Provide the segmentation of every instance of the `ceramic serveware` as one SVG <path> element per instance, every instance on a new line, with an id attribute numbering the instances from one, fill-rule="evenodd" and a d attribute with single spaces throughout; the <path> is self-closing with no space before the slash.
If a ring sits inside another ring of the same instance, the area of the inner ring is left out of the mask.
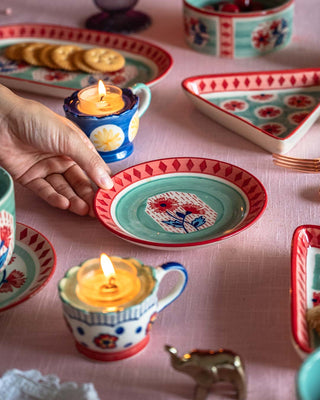
<path id="1" fill-rule="evenodd" d="M 301 225 L 295 231 L 292 239 L 291 270 L 291 327 L 294 346 L 301 358 L 305 358 L 310 353 L 320 344 L 320 338 L 316 331 L 308 327 L 307 318 L 307 310 L 312 309 L 320 304 L 320 285 L 319 281 L 320 265 L 320 226 L 314 225 Z"/>
<path id="2" fill-rule="evenodd" d="M 227 128 L 253 142 L 272 153 L 286 153 L 298 143 L 317 119 L 320 113 L 319 96 L 320 68 L 277 71 L 265 71 L 210 75 L 203 75 L 186 78 L 182 83 L 185 94 L 200 111 Z"/>
<path id="3" fill-rule="evenodd" d="M 41 290 L 46 285 L 53 275 L 56 267 L 56 257 L 54 249 L 48 239 L 39 232 L 30 227 L 18 222 L 16 225 L 16 238 L 14 251 L 6 270 L 0 273 L 0 312 L 4 311 L 17 305 L 29 299 Z"/>
<path id="4" fill-rule="evenodd" d="M 73 267 L 69 270 L 59 284 L 59 293 L 63 308 L 64 316 L 68 326 L 74 337 L 78 351 L 90 358 L 102 361 L 114 361 L 129 357 L 141 351 L 148 343 L 151 328 L 158 314 L 182 293 L 187 283 L 188 277 L 186 269 L 180 263 L 170 262 L 156 268 L 145 265 L 136 259 L 130 258 L 111 257 L 112 262 L 125 270 L 129 268 L 136 270 L 136 276 L 139 281 L 139 290 L 130 301 L 119 306 L 108 307 L 108 305 L 100 306 L 89 304 L 79 298 L 78 275 L 80 268 L 87 265 Z M 159 286 L 164 276 L 173 272 L 178 273 L 178 278 L 170 293 L 158 300 L 158 292 Z M 95 262 L 94 258 L 85 263 Z"/>
<path id="5" fill-rule="evenodd" d="M 311 355 L 309 355 L 300 367 L 296 377 L 296 392 L 298 400 L 319 400 L 320 396 L 320 381 L 319 377 L 320 373 L 320 349 L 316 349 Z"/>
<path id="6" fill-rule="evenodd" d="M 12 179 L 9 173 L 4 169 L 0 167 L 0 273 L 5 270 L 10 260 L 13 253 L 15 242 L 15 234 L 16 224 L 15 207 L 14 188 L 14 184 Z"/>
<path id="7" fill-rule="evenodd" d="M 183 0 L 183 5 L 184 25 L 186 41 L 191 48 L 199 52 L 223 57 L 238 58 L 258 56 L 281 49 L 290 43 L 292 35 L 293 23 L 293 14 L 294 4 L 293 0 L 255 0 L 250 2 L 261 5 L 261 10 L 245 12 L 225 12 L 215 10 L 222 2 L 219 0 Z"/>
<path id="8" fill-rule="evenodd" d="M 139 39 L 122 35 L 57 25 L 35 24 L 0 26 L 0 82 L 10 88 L 29 91 L 55 97 L 64 98 L 71 95 L 74 91 L 97 83 L 100 79 L 121 87 L 130 87 L 139 82 L 152 86 L 162 80 L 171 69 L 173 62 L 171 55 L 163 49 L 155 45 Z M 111 73 L 96 73 L 92 74 L 80 72 L 70 72 L 39 67 L 31 66 L 21 62 L 17 63 L 7 59 L 4 55 L 5 48 L 12 44 L 26 41 L 41 42 L 56 44 L 75 44 L 84 48 L 99 47 L 108 47 L 121 53 L 125 58 L 125 66 L 121 70 Z"/>
<path id="9" fill-rule="evenodd" d="M 267 204 L 267 195 L 264 187 L 252 174 L 236 166 L 221 161 L 205 158 L 184 157 L 154 160 L 131 167 L 113 176 L 114 187 L 112 191 L 99 190 L 96 195 L 94 205 L 97 217 L 106 228 L 121 238 L 140 245 L 157 249 L 168 249 L 172 250 L 190 248 L 208 245 L 230 237 L 241 232 L 256 222 L 261 216 Z"/>
<path id="10" fill-rule="evenodd" d="M 147 28 L 151 23 L 151 18 L 146 14 L 140 11 L 132 10 L 138 1 L 139 0 L 117 0 L 116 2 L 113 0 L 94 0 L 95 5 L 103 12 L 94 15 L 87 19 L 86 26 L 88 29 L 92 29 L 110 32 L 114 32 L 127 34 L 140 31 Z"/>
<path id="11" fill-rule="evenodd" d="M 140 118 L 145 112 L 149 106 L 151 98 L 151 94 L 150 89 L 145 85 L 140 83 L 133 86 L 131 89 L 127 88 L 123 89 L 121 94 L 124 106 L 118 112 L 103 116 L 93 116 L 82 113 L 79 109 L 79 91 L 75 92 L 64 101 L 64 110 L 67 118 L 71 120 L 83 130 L 94 145 L 105 162 L 109 163 L 121 160 L 131 155 L 133 151 L 133 141 L 138 131 Z"/>

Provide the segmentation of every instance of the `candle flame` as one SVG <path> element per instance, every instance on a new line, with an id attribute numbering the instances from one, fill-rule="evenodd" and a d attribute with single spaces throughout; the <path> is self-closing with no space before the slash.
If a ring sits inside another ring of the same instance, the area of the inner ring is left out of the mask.
<path id="1" fill-rule="evenodd" d="M 115 274 L 115 270 L 113 265 L 110 259 L 106 254 L 102 253 L 100 257 L 100 264 L 104 274 L 108 279 L 110 276 Z"/>
<path id="2" fill-rule="evenodd" d="M 104 84 L 102 80 L 99 80 L 98 83 L 98 92 L 100 100 L 101 102 L 103 99 L 105 95 L 106 97 L 106 89 Z"/>

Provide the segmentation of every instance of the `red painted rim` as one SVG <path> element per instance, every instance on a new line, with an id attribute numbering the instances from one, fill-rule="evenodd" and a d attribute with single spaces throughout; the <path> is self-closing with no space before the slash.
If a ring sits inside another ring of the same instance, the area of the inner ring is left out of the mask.
<path id="1" fill-rule="evenodd" d="M 119 34 L 92 30 L 59 25 L 57 24 L 27 24 L 21 24 L 0 26 L 0 40 L 14 38 L 49 38 L 57 41 L 61 40 L 76 41 L 80 43 L 89 44 L 100 46 L 102 45 L 110 47 L 143 57 L 152 62 L 158 67 L 158 75 L 153 79 L 145 84 L 152 86 L 163 78 L 170 70 L 173 64 L 173 59 L 170 53 L 157 45 L 144 40 Z M 65 89 L 76 90 L 79 88 L 71 88 L 63 86 L 46 84 L 46 83 L 29 80 L 26 81 L 36 85 L 38 84 L 59 89 L 60 88 Z M 8 75 L 0 75 L 1 77 L 8 78 Z"/>
<path id="2" fill-rule="evenodd" d="M 53 256 L 53 262 L 51 270 L 49 274 L 43 282 L 37 288 L 30 291 L 26 295 L 2 308 L 0 308 L 0 313 L 16 306 L 26 301 L 31 298 L 44 288 L 48 283 L 52 277 L 56 269 L 56 262 L 57 262 L 55 249 L 51 243 L 42 233 L 35 229 L 29 226 L 19 222 L 16 223 L 16 224 L 28 230 L 30 230 L 35 233 L 42 237 L 44 241 L 46 241 L 50 248 L 52 252 Z"/>
<path id="3" fill-rule="evenodd" d="M 109 230 L 118 236 L 131 242 L 145 246 L 159 249 L 164 248 L 188 248 L 197 246 L 201 246 L 217 242 L 233 236 L 248 228 L 256 222 L 262 215 L 267 205 L 267 194 L 265 189 L 261 182 L 253 175 L 247 171 L 241 168 L 229 163 L 204 157 L 174 157 L 169 158 L 154 160 L 136 165 L 119 172 L 112 177 L 114 183 L 114 187 L 108 191 L 100 189 L 97 191 L 94 202 L 94 209 L 97 217 L 102 224 Z M 196 242 L 176 243 L 151 241 L 134 237 L 122 230 L 114 221 L 111 215 L 110 210 L 115 197 L 124 189 L 136 182 L 147 178 L 159 176 L 164 174 L 160 167 L 161 163 L 166 165 L 170 171 L 165 173 L 194 172 L 202 173 L 223 178 L 221 174 L 225 173 L 228 168 L 233 169 L 240 174 L 244 174 L 248 179 L 254 181 L 255 185 L 253 191 L 250 183 L 250 188 L 235 182 L 232 178 L 224 177 L 226 181 L 231 182 L 240 188 L 246 196 L 249 204 L 247 216 L 241 222 L 233 231 L 217 237 Z M 216 173 L 208 171 L 212 167 L 212 163 L 217 163 L 222 165 L 221 172 Z M 202 163 L 209 163 L 207 172 L 200 171 Z M 181 168 L 172 170 L 172 165 L 177 161 L 181 164 Z M 188 170 L 187 166 L 190 161 L 195 164 L 193 171 Z M 136 171 L 141 172 L 141 177 L 136 175 Z M 172 163 L 171 167 L 168 163 Z"/>
<path id="4" fill-rule="evenodd" d="M 311 247 L 316 247 L 320 248 L 320 244 L 312 243 L 312 241 L 308 241 L 307 246 L 301 239 L 303 234 L 311 233 L 311 231 L 315 231 L 320 235 L 320 226 L 312 225 L 303 225 L 296 228 L 293 235 L 291 246 L 291 287 L 290 291 L 291 299 L 291 326 L 293 338 L 299 349 L 306 353 L 310 353 L 314 350 L 310 346 L 302 342 L 299 337 L 299 325 L 298 321 L 299 315 L 299 305 L 303 299 L 301 297 L 301 291 L 306 295 L 306 287 L 302 288 L 299 284 L 299 279 L 302 273 L 299 269 L 299 255 L 301 259 L 301 251 Z M 305 310 L 304 308 L 302 318 L 305 318 Z M 306 267 L 306 257 L 303 261 Z M 308 331 L 303 333 L 309 336 Z M 305 308 L 308 306 L 305 303 Z M 305 280 L 306 276 L 304 276 Z"/>
<path id="5" fill-rule="evenodd" d="M 146 347 L 150 338 L 148 334 L 144 339 L 135 345 L 127 349 L 122 351 L 109 353 L 105 352 L 99 352 L 89 349 L 80 343 L 76 341 L 76 347 L 79 352 L 89 358 L 99 361 L 105 361 L 103 362 L 112 361 L 118 361 L 123 359 L 128 358 L 136 354 L 142 350 Z"/>
<path id="6" fill-rule="evenodd" d="M 285 76 L 284 80 L 286 79 L 290 82 L 290 86 L 284 88 L 287 89 L 297 87 L 297 88 L 314 86 L 318 86 L 320 81 L 320 68 L 305 68 L 303 69 L 262 71 L 244 72 L 224 74 L 209 74 L 192 76 L 184 79 L 181 83 L 182 88 L 190 95 L 218 110 L 221 112 L 240 120 L 259 131 L 263 134 L 270 137 L 275 140 L 285 142 L 292 138 L 296 133 L 302 124 L 307 121 L 303 121 L 285 138 L 280 138 L 273 135 L 268 132 L 263 130 L 238 116 L 233 114 L 228 111 L 221 108 L 200 96 L 205 93 L 218 93 L 227 91 L 223 88 L 216 89 L 216 82 L 223 80 L 233 86 L 230 92 L 258 90 L 258 89 L 265 90 L 281 90 L 281 83 L 273 78 L 275 76 Z M 266 77 L 271 78 L 272 81 L 269 87 L 259 87 L 249 84 L 247 88 L 237 89 L 239 86 L 240 79 L 244 81 L 254 76 L 255 82 L 262 77 Z M 201 91 L 197 82 L 201 80 L 212 80 L 211 85 L 214 87 L 209 91 Z M 319 103 L 309 114 L 308 119 L 319 109 L 320 105 Z M 303 78 L 306 74 L 310 75 L 306 80 L 306 84 L 303 84 Z M 191 89 L 193 83 L 197 88 L 197 93 L 194 89 Z M 289 80 L 296 75 L 300 79 Z"/>

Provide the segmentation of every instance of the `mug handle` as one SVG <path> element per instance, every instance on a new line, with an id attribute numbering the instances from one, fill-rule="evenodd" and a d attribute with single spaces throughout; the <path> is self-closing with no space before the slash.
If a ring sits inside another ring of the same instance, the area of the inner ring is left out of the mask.
<path id="1" fill-rule="evenodd" d="M 150 88 L 146 85 L 142 83 L 136 83 L 131 89 L 133 93 L 134 94 L 138 96 L 141 95 L 139 98 L 138 116 L 141 117 L 149 107 L 151 100 L 151 92 Z"/>
<path id="2" fill-rule="evenodd" d="M 178 281 L 175 286 L 170 292 L 170 293 L 163 298 L 159 300 L 157 312 L 161 311 L 175 300 L 184 290 L 188 281 L 188 277 L 187 270 L 180 264 L 176 262 L 169 262 L 155 268 L 156 275 L 157 281 L 158 279 L 159 284 L 166 274 L 175 271 L 179 273 Z"/>

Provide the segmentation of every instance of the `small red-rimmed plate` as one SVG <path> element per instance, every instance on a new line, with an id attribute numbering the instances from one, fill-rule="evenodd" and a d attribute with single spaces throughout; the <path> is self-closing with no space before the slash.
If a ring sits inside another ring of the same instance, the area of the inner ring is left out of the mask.
<path id="1" fill-rule="evenodd" d="M 137 83 L 144 83 L 151 86 L 159 82 L 170 70 L 173 62 L 170 53 L 151 43 L 132 37 L 117 34 L 56 25 L 34 24 L 25 24 L 23 25 L 0 26 L 0 82 L 11 88 L 27 90 L 49 96 L 64 97 L 70 96 L 74 91 L 96 83 L 100 79 L 120 87 L 130 87 Z M 57 44 L 73 44 L 83 48 L 100 47 L 107 47 L 117 51 L 125 57 L 125 67 L 113 73 L 77 73 L 32 66 L 19 62 L 9 61 L 4 54 L 5 48 L 13 43 L 33 41 Z"/>
<path id="2" fill-rule="evenodd" d="M 182 82 L 182 86 L 187 96 L 199 110 L 217 122 L 260 146 L 271 153 L 286 153 L 298 143 L 317 119 L 320 113 L 320 107 L 319 103 L 320 93 L 319 85 L 320 79 L 320 68 L 277 71 L 266 71 L 196 76 L 187 78 Z"/>
<path id="3" fill-rule="evenodd" d="M 217 160 L 203 158 L 183 157 L 154 160 L 137 165 L 116 174 L 113 178 L 114 186 L 111 190 L 98 190 L 95 199 L 95 211 L 98 218 L 106 228 L 121 238 L 140 245 L 157 249 L 177 249 L 198 247 L 208 245 L 239 233 L 253 224 L 262 215 L 267 203 L 267 195 L 262 183 L 250 173 L 236 166 Z"/>
<path id="4" fill-rule="evenodd" d="M 7 310 L 29 299 L 41 290 L 48 282 L 53 275 L 56 265 L 56 257 L 54 249 L 50 242 L 40 233 L 32 228 L 20 223 L 16 223 L 16 237 L 14 253 L 9 264 L 4 271 L 0 273 L 0 312 Z"/>
<path id="5" fill-rule="evenodd" d="M 302 225 L 295 230 L 292 240 L 291 267 L 291 324 L 294 346 L 301 358 L 305 358 L 310 353 L 320 344 L 320 339 L 318 335 L 308 328 L 306 314 L 307 310 L 320 304 L 320 243 L 320 226 L 312 225 Z"/>

